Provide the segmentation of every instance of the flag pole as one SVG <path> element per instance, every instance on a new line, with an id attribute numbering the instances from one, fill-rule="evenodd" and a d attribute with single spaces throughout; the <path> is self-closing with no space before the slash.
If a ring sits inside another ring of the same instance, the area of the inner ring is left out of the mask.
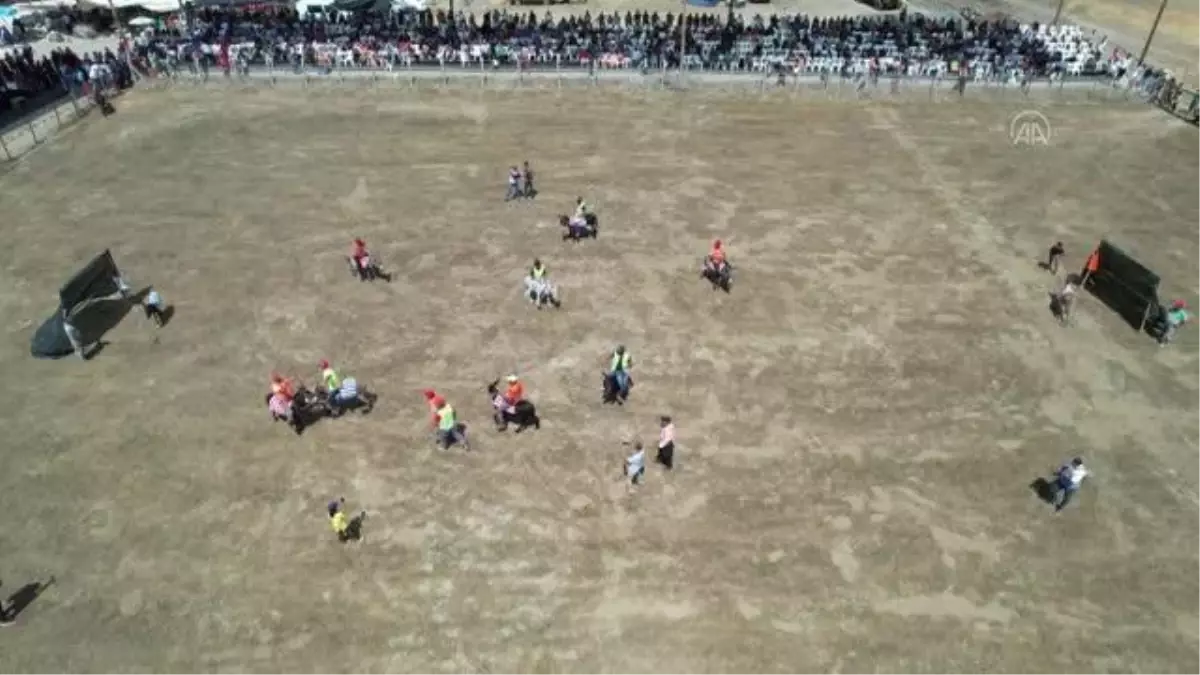
<path id="1" fill-rule="evenodd" d="M 122 27 L 120 23 L 118 12 L 114 4 L 113 0 L 108 0 L 108 4 L 110 9 L 113 23 L 113 29 L 119 36 Z"/>
<path id="2" fill-rule="evenodd" d="M 1167 4 L 1167 0 L 1162 0 L 1157 12 L 1149 33 L 1138 60 L 1138 66 L 1142 65 L 1147 55 L 1153 39 L 1157 30 L 1158 26 Z"/>
<path id="3" fill-rule="evenodd" d="M 680 68 L 681 80 L 686 67 L 686 43 L 687 39 L 686 26 L 686 14 L 687 0 L 681 0 L 680 31 Z"/>

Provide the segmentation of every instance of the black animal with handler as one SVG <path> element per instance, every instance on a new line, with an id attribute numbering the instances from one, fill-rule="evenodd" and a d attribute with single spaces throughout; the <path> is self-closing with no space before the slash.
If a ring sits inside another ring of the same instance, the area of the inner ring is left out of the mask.
<path id="1" fill-rule="evenodd" d="M 594 239 L 598 238 L 598 220 L 594 214 L 589 213 L 572 217 L 565 215 L 559 215 L 559 225 L 564 228 L 563 240 L 579 241 L 590 238 Z"/>
<path id="2" fill-rule="evenodd" d="M 380 279 L 390 283 L 392 277 L 382 269 L 382 264 L 377 257 L 371 254 L 367 249 L 366 243 L 361 238 L 356 238 L 353 242 L 351 255 L 347 260 L 354 275 L 364 282 Z"/>
<path id="3" fill-rule="evenodd" d="M 536 429 L 540 429 L 540 419 L 533 403 L 523 399 L 511 403 L 499 388 L 499 380 L 495 380 L 486 387 L 494 410 L 493 418 L 499 431 L 506 431 L 509 424 L 515 425 L 517 434 L 530 426 Z"/>

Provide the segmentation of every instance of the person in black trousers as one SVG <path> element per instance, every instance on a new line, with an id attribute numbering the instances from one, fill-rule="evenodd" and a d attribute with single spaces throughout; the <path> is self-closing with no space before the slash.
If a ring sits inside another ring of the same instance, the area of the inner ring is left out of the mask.
<path id="1" fill-rule="evenodd" d="M 523 164 L 522 178 L 523 176 L 523 190 L 522 197 L 532 199 L 536 194 L 536 190 L 534 186 L 534 174 L 527 160 Z"/>
<path id="2" fill-rule="evenodd" d="M 1051 273 L 1056 274 L 1059 268 L 1060 261 L 1065 254 L 1065 250 L 1063 242 L 1059 241 L 1049 248 L 1046 267 Z"/>
<path id="3" fill-rule="evenodd" d="M 669 470 L 673 468 L 673 460 L 675 445 L 675 429 L 672 420 L 669 416 L 662 416 L 660 419 L 660 432 L 657 457 L 656 461 Z"/>

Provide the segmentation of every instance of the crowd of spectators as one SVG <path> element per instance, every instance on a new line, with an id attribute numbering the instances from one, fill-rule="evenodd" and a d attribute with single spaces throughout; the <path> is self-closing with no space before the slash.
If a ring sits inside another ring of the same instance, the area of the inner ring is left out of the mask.
<path id="1" fill-rule="evenodd" d="M 80 88 L 101 69 L 123 87 L 133 82 L 131 66 L 150 74 L 216 68 L 245 70 L 255 65 L 279 68 L 384 68 L 431 66 L 666 68 L 688 67 L 715 70 L 833 74 L 845 76 L 966 76 L 1015 79 L 1099 75 L 1135 81 L 1150 99 L 1178 88 L 1167 74 L 1139 66 L 1129 54 L 1107 48 L 1106 41 L 1072 26 L 1028 24 L 977 17 L 934 17 L 901 11 L 894 15 L 829 18 L 778 15 L 749 17 L 638 11 L 553 17 L 551 13 L 491 11 L 479 15 L 431 10 L 376 13 L 365 12 L 298 15 L 292 8 L 268 6 L 234 9 L 210 7 L 165 17 L 129 41 L 123 41 L 120 56 L 109 51 L 80 58 L 66 48 L 39 58 L 26 46 L 0 58 L 0 115 L 22 100 Z"/>
<path id="2" fill-rule="evenodd" d="M 888 16 L 817 18 L 800 15 L 726 19 L 710 14 L 634 12 L 571 16 L 493 11 L 479 15 L 429 10 L 379 14 L 364 13 L 298 16 L 292 9 L 223 10 L 208 9 L 196 12 L 187 22 L 173 21 L 138 38 L 137 47 L 149 60 L 193 66 L 208 64 L 338 67 L 386 67 L 446 64 L 538 67 L 552 65 L 657 69 L 679 67 L 738 70 L 926 75 L 971 74 L 978 76 L 1028 75 L 1033 76 L 1107 74 L 1130 65 L 1127 54 L 1105 52 L 1105 43 L 1072 26 L 1021 25 L 1015 21 L 933 17 L 903 12 Z"/>
<path id="3" fill-rule="evenodd" d="M 133 73 L 127 60 L 119 57 L 110 50 L 79 56 L 68 48 L 56 49 L 38 58 L 30 45 L 10 50 L 0 58 L 0 123 L 25 109 L 36 109 L 45 103 L 73 92 L 81 94 L 90 83 L 101 80 L 106 88 L 110 86 L 122 89 L 132 85 Z"/>

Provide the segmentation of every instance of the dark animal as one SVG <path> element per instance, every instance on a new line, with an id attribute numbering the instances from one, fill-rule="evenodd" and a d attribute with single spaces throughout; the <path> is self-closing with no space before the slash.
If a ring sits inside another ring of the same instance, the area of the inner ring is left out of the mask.
<path id="1" fill-rule="evenodd" d="M 731 291 L 733 276 L 733 267 L 731 263 L 726 262 L 723 269 L 719 271 L 706 261 L 703 262 L 701 277 L 708 280 L 712 285 L 714 290 L 719 288 L 727 293 Z"/>
<path id="2" fill-rule="evenodd" d="M 616 403 L 621 406 L 627 400 L 631 389 L 633 385 L 632 377 L 627 375 L 627 387 L 623 390 L 621 389 L 614 373 L 603 373 L 602 390 L 602 402 L 608 404 Z"/>
<path id="3" fill-rule="evenodd" d="M 563 240 L 568 240 L 577 241 L 588 238 L 598 238 L 598 220 L 595 215 L 589 213 L 584 216 L 586 227 L 573 226 L 569 217 L 565 215 L 559 215 L 560 226 L 564 228 Z"/>
<path id="4" fill-rule="evenodd" d="M 540 419 L 537 414 L 535 405 L 531 402 L 524 400 L 518 402 L 514 407 L 514 412 L 510 413 L 503 407 L 498 406 L 496 402 L 501 396 L 498 387 L 499 379 L 487 385 L 487 389 L 490 399 L 493 403 L 494 413 L 493 417 L 498 430 L 502 431 L 506 430 L 509 424 L 513 424 L 517 427 L 515 431 L 518 433 L 531 426 L 540 430 Z"/>
<path id="5" fill-rule="evenodd" d="M 377 279 L 381 279 L 389 283 L 392 279 L 391 275 L 383 271 L 381 264 L 377 257 L 373 254 L 369 257 L 367 266 L 362 266 L 352 257 L 346 258 L 352 274 L 356 276 L 362 281 L 373 281 Z"/>
<path id="6" fill-rule="evenodd" d="M 285 420 L 297 435 L 301 435 L 306 427 L 310 426 L 322 417 L 331 416 L 333 412 L 330 407 L 327 399 L 301 385 L 293 398 L 291 409 L 291 419 Z M 265 399 L 266 405 L 270 405 L 272 394 L 268 393 Z"/>

